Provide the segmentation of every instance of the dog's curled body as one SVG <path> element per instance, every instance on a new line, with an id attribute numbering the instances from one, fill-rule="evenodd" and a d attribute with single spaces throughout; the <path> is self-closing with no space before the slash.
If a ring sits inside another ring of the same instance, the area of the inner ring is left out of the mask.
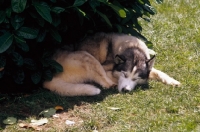
<path id="1" fill-rule="evenodd" d="M 107 88 L 111 87 L 115 85 L 107 76 L 105 72 L 105 71 L 101 65 L 93 56 L 88 53 L 84 51 L 69 52 L 65 51 L 64 52 L 58 53 L 54 59 L 63 66 L 63 72 L 56 74 L 51 81 L 45 81 L 43 85 L 44 85 L 44 87 L 56 92 L 61 95 L 66 96 L 74 96 L 85 95 L 89 96 L 96 95 L 100 93 L 100 89 L 99 89 L 93 85 L 89 84 L 85 84 L 85 82 L 93 81 L 98 83 L 102 86 L 106 88 Z"/>
<path id="2" fill-rule="evenodd" d="M 63 66 L 63 72 L 56 74 L 51 81 L 44 81 L 44 87 L 51 90 L 56 92 L 64 96 L 79 96 L 83 95 L 88 96 L 96 95 L 100 93 L 100 89 L 93 85 L 84 83 L 90 81 L 95 82 L 106 88 L 109 88 L 118 85 L 118 89 L 121 93 L 122 90 L 131 91 L 137 84 L 146 83 L 148 79 L 155 79 L 160 81 L 166 84 L 175 85 L 180 85 L 180 83 L 162 72 L 153 68 L 155 58 L 150 58 L 149 50 L 148 49 L 144 42 L 133 36 L 128 36 L 130 35 L 112 33 L 108 34 L 104 33 L 98 33 L 93 36 L 86 38 L 80 45 L 77 51 L 73 52 L 63 51 L 59 51 L 54 55 L 53 59 L 55 60 Z"/>

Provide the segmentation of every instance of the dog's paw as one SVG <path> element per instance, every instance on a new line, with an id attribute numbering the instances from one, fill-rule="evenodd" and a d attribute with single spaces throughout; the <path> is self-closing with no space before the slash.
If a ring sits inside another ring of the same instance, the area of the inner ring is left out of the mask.
<path id="1" fill-rule="evenodd" d="M 117 86 L 118 85 L 114 83 L 109 87 L 112 88 L 116 88 Z"/>
<path id="2" fill-rule="evenodd" d="M 97 88 L 96 88 L 92 90 L 91 90 L 89 95 L 93 95 L 91 96 L 95 95 L 99 95 L 101 92 L 101 90 Z"/>
<path id="3" fill-rule="evenodd" d="M 103 88 L 106 89 L 114 88 L 118 85 L 114 83 L 108 83 L 105 85 L 103 85 Z"/>
<path id="4" fill-rule="evenodd" d="M 172 78 L 171 78 L 167 80 L 166 84 L 179 87 L 181 84 L 180 82 Z"/>

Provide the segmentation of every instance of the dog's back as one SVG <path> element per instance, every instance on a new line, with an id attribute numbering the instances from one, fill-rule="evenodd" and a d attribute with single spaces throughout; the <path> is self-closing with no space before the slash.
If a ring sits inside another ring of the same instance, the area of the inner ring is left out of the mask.
<path id="1" fill-rule="evenodd" d="M 128 48 L 138 48 L 144 52 L 148 59 L 150 59 L 149 52 L 149 51 L 145 43 L 139 39 L 133 36 L 128 35 L 124 34 L 114 33 L 98 33 L 88 38 L 80 44 L 80 46 L 78 50 L 86 51 L 92 55 L 98 60 L 99 60 L 102 65 L 107 59 L 113 59 L 117 54 L 121 54 L 125 50 Z M 113 58 L 110 58 L 111 57 Z"/>
<path id="2" fill-rule="evenodd" d="M 148 49 L 145 43 L 139 39 L 133 36 L 128 35 L 124 34 L 111 34 L 112 42 L 111 41 L 112 45 L 113 53 L 114 56 L 118 54 L 122 54 L 126 49 L 131 48 L 136 48 L 140 49 L 143 53 L 145 53 L 146 56 L 149 60 L 150 58 L 149 54 Z"/>

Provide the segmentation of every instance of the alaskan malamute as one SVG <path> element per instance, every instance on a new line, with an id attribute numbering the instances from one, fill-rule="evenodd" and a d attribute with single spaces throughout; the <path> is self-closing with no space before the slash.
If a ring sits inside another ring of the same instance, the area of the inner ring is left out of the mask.
<path id="1" fill-rule="evenodd" d="M 60 51 L 55 54 L 53 58 L 55 60 L 63 66 L 63 72 L 55 75 L 51 81 L 44 81 L 44 87 L 51 90 L 56 92 L 61 95 L 66 96 L 91 96 L 99 94 L 101 90 L 94 85 L 85 83 L 86 82 L 95 82 L 99 84 L 105 88 L 109 88 L 117 86 L 119 92 L 124 91 L 130 91 L 134 89 L 137 84 L 142 84 L 147 83 L 148 79 L 152 79 L 160 81 L 165 84 L 176 86 L 180 86 L 180 83 L 166 74 L 152 67 L 155 60 L 155 56 L 150 58 L 149 50 L 143 41 L 133 36 L 122 34 L 112 33 L 108 34 L 104 33 L 97 33 L 95 36 L 89 37 L 81 43 L 77 51 L 73 52 L 64 51 Z"/>

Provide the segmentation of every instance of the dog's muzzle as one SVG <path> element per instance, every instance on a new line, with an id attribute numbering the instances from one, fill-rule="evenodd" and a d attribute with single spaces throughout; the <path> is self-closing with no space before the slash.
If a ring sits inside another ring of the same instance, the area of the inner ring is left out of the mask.
<path id="1" fill-rule="evenodd" d="M 137 82 L 133 81 L 129 78 L 127 78 L 120 76 L 118 82 L 118 91 L 121 92 L 128 92 L 134 89 L 137 84 Z"/>

